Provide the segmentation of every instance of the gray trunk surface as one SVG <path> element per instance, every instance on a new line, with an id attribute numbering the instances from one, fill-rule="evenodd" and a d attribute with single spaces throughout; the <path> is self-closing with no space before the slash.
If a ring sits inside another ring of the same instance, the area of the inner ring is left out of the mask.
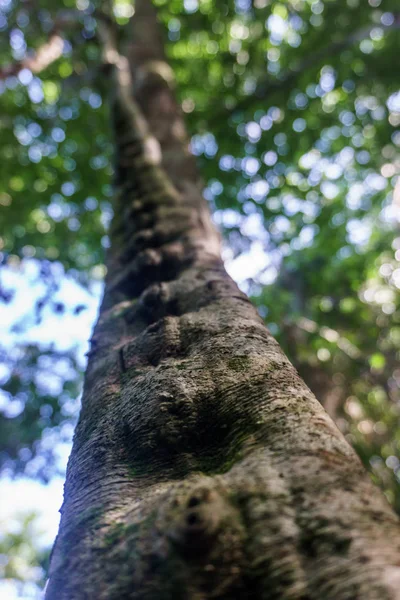
<path id="1" fill-rule="evenodd" d="M 68 467 L 60 529 L 53 553 L 46 600 L 204 600 L 208 599 L 305 600 L 387 600 L 400 598 L 400 542 L 398 521 L 380 491 L 373 486 L 358 458 L 278 346 L 254 308 L 225 271 L 220 255 L 219 237 L 211 221 L 194 161 L 189 153 L 184 124 L 173 93 L 173 74 L 165 60 L 154 11 L 147 0 L 138 0 L 128 61 L 115 52 L 111 35 L 105 41 L 105 55 L 110 65 L 110 87 L 114 89 L 112 109 L 117 151 L 115 211 L 104 300 L 94 333 L 85 381 L 81 412 Z"/>

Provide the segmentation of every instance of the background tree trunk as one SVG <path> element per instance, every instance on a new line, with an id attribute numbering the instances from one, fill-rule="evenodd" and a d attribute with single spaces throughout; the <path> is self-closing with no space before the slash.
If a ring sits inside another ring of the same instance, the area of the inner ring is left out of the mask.
<path id="1" fill-rule="evenodd" d="M 117 54 L 111 40 L 108 52 L 115 88 L 112 112 L 115 125 L 117 154 L 115 211 L 104 301 L 92 340 L 81 411 L 68 468 L 60 529 L 52 557 L 46 600 L 99 599 L 277 599 L 386 600 L 400 597 L 400 546 L 398 521 L 380 492 L 374 488 L 352 450 L 277 345 L 250 302 L 226 273 L 219 252 L 219 240 L 201 193 L 201 183 L 188 144 L 181 115 L 173 94 L 173 74 L 165 60 L 154 11 L 149 1 L 137 1 L 129 59 L 133 75 L 134 100 L 127 60 Z"/>

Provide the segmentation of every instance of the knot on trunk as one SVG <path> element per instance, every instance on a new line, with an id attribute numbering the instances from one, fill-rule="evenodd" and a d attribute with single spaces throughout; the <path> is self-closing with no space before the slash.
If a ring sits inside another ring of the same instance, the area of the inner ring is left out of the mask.
<path id="1" fill-rule="evenodd" d="M 168 498 L 160 507 L 159 518 L 167 537 L 179 553 L 189 558 L 195 555 L 207 555 L 217 557 L 239 548 L 243 541 L 243 530 L 237 509 L 231 502 L 227 491 L 211 478 L 203 476 L 189 482 L 183 482 L 172 488 Z"/>
<path id="2" fill-rule="evenodd" d="M 182 552 L 192 554 L 209 552 L 216 542 L 218 534 L 229 511 L 225 501 L 218 492 L 209 485 L 202 484 L 191 489 L 182 491 L 178 489 L 175 496 L 167 507 L 166 514 L 168 524 L 167 536 Z"/>

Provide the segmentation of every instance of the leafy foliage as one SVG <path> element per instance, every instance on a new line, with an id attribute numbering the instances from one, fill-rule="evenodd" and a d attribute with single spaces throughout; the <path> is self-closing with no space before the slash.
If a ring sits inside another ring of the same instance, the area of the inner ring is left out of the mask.
<path id="1" fill-rule="evenodd" d="M 191 147 L 198 160 L 206 185 L 205 192 L 226 240 L 225 254 L 228 268 L 250 294 L 270 328 L 311 388 L 335 419 L 389 499 L 400 511 L 399 360 L 400 342 L 400 182 L 400 92 L 395 64 L 400 52 L 400 10 L 395 0 L 222 0 L 156 0 L 165 31 L 167 53 L 177 78 L 177 89 L 191 136 Z M 107 229 L 112 217 L 112 140 L 107 111 L 107 79 L 101 69 L 95 5 L 89 0 L 44 0 L 37 10 L 30 1 L 2 0 L 0 4 L 0 183 L 0 304 L 14 315 L 3 325 L 1 427 L 3 469 L 49 478 L 57 467 L 54 432 L 67 438 L 78 407 L 78 372 L 83 369 L 82 351 L 73 344 L 63 344 L 55 326 L 51 336 L 28 336 L 33 323 L 45 329 L 52 315 L 80 319 L 87 312 L 77 290 L 84 286 L 95 305 L 103 272 L 103 255 L 109 244 Z M 55 37 L 63 43 L 58 58 L 36 73 L 28 68 L 26 60 Z M 21 294 L 21 282 L 32 268 L 41 291 L 25 300 L 25 323 L 15 307 Z M 135 8 L 126 0 L 115 1 L 113 10 L 120 26 L 121 45 L 129 39 L 129 20 Z M 67 278 L 75 283 L 67 303 L 61 292 Z"/>
<path id="2" fill-rule="evenodd" d="M 45 573 L 47 572 L 50 554 L 49 549 L 37 548 L 37 536 L 41 534 L 37 530 L 35 512 L 20 515 L 17 527 L 14 522 L 12 527 L 2 527 L 2 533 L 0 537 L 0 573 L 3 581 L 14 582 L 19 595 L 26 598 L 39 597 L 40 591 L 43 587 L 45 582 Z"/>

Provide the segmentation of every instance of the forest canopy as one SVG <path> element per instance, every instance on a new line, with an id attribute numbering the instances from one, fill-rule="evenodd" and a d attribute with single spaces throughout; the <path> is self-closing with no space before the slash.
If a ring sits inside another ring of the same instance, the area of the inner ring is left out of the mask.
<path id="1" fill-rule="evenodd" d="M 400 349 L 400 85 L 396 66 L 400 50 L 400 10 L 395 0 L 294 0 L 290 1 L 252 0 L 157 0 L 169 63 L 205 186 L 204 193 L 213 210 L 213 217 L 224 236 L 224 256 L 228 270 L 252 299 L 273 335 L 357 452 L 394 507 L 400 511 L 399 355 Z M 0 465 L 4 477 L 32 477 L 45 483 L 64 471 L 77 414 L 88 339 L 101 294 L 109 226 L 113 213 L 113 141 L 108 112 L 109 79 L 102 65 L 98 30 L 102 4 L 88 0 L 42 0 L 39 8 L 32 1 L 0 0 L 0 362 Z M 34 552 L 29 516 L 20 520 L 16 533 L 5 530 L 0 539 L 1 567 L 6 578 L 41 583 L 47 558 Z M 113 9 L 122 46 L 135 5 L 128 0 L 115 0 Z M 20 564 L 13 555 L 23 543 L 32 550 Z"/>

